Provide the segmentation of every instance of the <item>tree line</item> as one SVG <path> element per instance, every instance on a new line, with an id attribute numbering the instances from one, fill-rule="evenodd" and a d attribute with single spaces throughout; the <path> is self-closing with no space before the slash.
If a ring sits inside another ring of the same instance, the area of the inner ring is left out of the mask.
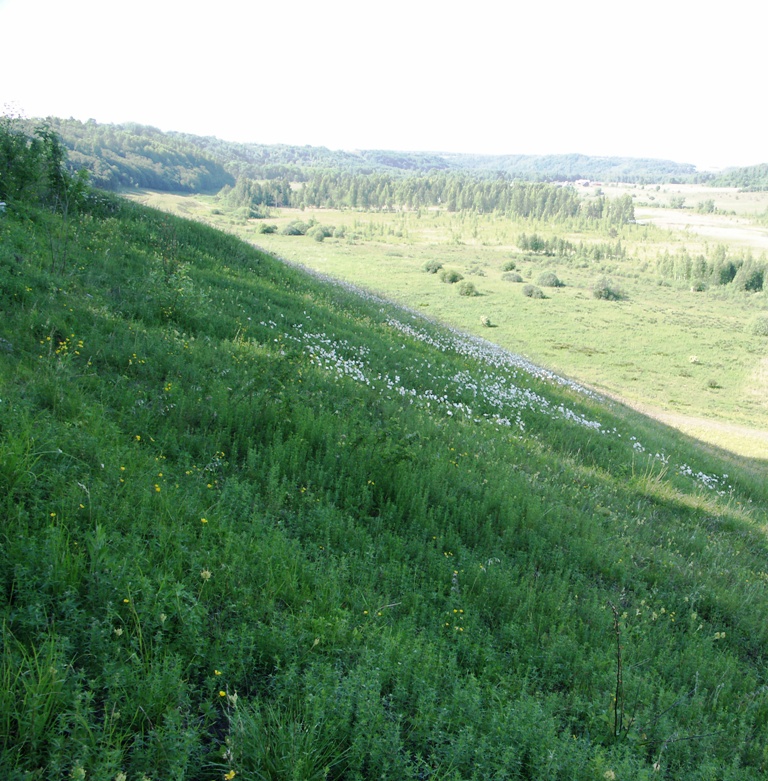
<path id="1" fill-rule="evenodd" d="M 768 282 L 768 261 L 763 253 L 757 260 L 750 251 L 736 255 L 729 253 L 728 248 L 719 244 L 709 256 L 701 254 L 693 256 L 685 250 L 672 254 L 666 252 L 657 258 L 656 267 L 662 277 L 679 282 L 689 283 L 697 289 L 704 290 L 708 286 L 731 286 L 735 289 L 747 292 L 760 292 Z"/>
<path id="2" fill-rule="evenodd" d="M 490 180 L 456 174 L 436 173 L 431 175 L 398 177 L 387 174 L 349 174 L 341 172 L 318 171 L 313 173 L 298 188 L 283 180 L 254 181 L 240 178 L 234 186 L 222 189 L 221 197 L 232 206 L 246 207 L 258 212 L 264 207 L 280 206 L 372 210 L 416 209 L 436 207 L 452 212 L 468 210 L 478 213 L 496 212 L 529 219 L 559 221 L 580 217 L 619 226 L 634 220 L 634 206 L 630 195 L 611 200 L 603 196 L 586 201 L 574 187 L 544 183 L 511 181 L 501 178 Z"/>

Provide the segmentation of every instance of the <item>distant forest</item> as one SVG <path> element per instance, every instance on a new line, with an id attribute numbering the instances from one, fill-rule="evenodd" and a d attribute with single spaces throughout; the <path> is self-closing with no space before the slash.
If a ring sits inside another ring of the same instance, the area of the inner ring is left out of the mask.
<path id="1" fill-rule="evenodd" d="M 728 170 L 720 174 L 710 182 L 713 186 L 730 187 L 736 187 L 745 191 L 764 191 L 768 190 L 768 163 L 763 164 Z"/>
<path id="2" fill-rule="evenodd" d="M 134 124 L 114 125 L 50 118 L 44 122 L 61 137 L 73 168 L 88 170 L 93 184 L 108 191 L 141 188 L 175 192 L 220 194 L 229 205 L 250 210 L 257 216 L 264 208 L 285 206 L 372 209 L 440 207 L 452 212 L 467 209 L 483 213 L 494 211 L 544 219 L 588 218 L 618 224 L 634 218 L 631 202 L 599 198 L 584 202 L 575 187 L 552 186 L 551 182 L 586 184 L 614 181 L 633 183 L 700 182 L 754 189 L 768 188 L 768 164 L 726 172 L 715 179 L 712 174 L 697 173 L 694 166 L 661 160 L 571 155 L 510 155 L 502 156 L 373 150 L 339 151 L 322 147 L 237 143 Z M 28 120 L 30 134 L 41 120 Z"/>
<path id="3" fill-rule="evenodd" d="M 610 200 L 602 196 L 586 201 L 574 187 L 546 183 L 510 181 L 501 179 L 492 180 L 452 173 L 399 177 L 388 174 L 356 174 L 317 172 L 299 187 L 292 187 L 284 180 L 254 181 L 241 176 L 233 188 L 224 187 L 220 195 L 230 206 L 245 208 L 253 217 L 263 213 L 263 208 L 283 206 L 372 210 L 413 209 L 438 206 L 452 212 L 466 210 L 482 213 L 498 212 L 526 218 L 557 221 L 578 218 L 603 221 L 611 225 L 619 225 L 634 220 L 634 205 L 630 195 Z"/>

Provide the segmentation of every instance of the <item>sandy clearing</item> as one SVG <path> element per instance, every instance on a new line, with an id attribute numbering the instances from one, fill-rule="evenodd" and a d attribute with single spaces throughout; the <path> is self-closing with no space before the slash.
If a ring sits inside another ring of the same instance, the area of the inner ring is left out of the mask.
<path id="1" fill-rule="evenodd" d="M 693 233 L 725 243 L 746 246 L 761 250 L 768 250 L 768 229 L 756 225 L 748 219 L 724 215 L 705 215 L 678 210 L 664 209 L 650 209 L 638 207 L 635 213 L 639 224 L 651 224 L 664 229 Z"/>

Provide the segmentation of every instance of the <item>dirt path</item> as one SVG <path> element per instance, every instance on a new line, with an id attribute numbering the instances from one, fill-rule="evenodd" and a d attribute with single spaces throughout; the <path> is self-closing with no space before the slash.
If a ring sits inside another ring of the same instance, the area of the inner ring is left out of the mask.
<path id="1" fill-rule="evenodd" d="M 682 432 L 687 435 L 706 443 L 731 452 L 739 456 L 764 460 L 768 471 L 768 431 L 753 428 L 729 422 L 710 419 L 662 410 L 643 403 L 631 401 L 602 389 L 594 389 L 599 393 Z"/>

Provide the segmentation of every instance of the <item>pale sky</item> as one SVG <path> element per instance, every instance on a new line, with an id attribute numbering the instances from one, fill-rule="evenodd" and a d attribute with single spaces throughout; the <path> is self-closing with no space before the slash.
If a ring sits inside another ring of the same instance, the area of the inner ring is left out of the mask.
<path id="1" fill-rule="evenodd" d="M 108 123 L 135 122 L 233 141 L 324 146 L 334 149 L 374 149 L 512 154 L 582 154 L 660 158 L 712 168 L 768 162 L 766 84 L 765 9 L 753 0 L 720 3 L 685 0 L 647 0 L 638 4 L 615 0 L 517 1 L 394 0 L 366 2 L 342 0 L 130 0 L 0 0 L 0 111 L 9 106 L 29 117 L 60 116 Z"/>

